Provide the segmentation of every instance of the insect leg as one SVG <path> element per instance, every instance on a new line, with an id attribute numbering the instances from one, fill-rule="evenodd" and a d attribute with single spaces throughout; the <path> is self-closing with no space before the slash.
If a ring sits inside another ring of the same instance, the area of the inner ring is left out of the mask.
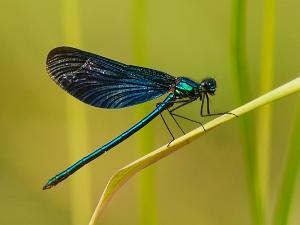
<path id="1" fill-rule="evenodd" d="M 183 131 L 182 129 L 176 120 L 175 120 L 174 116 L 190 121 L 201 125 L 205 132 L 205 129 L 202 123 L 191 119 L 183 116 L 181 115 L 175 114 L 174 111 L 177 110 L 182 107 L 193 101 L 197 100 L 195 99 L 190 99 L 188 100 L 187 100 L 180 105 L 171 109 L 170 111 L 168 108 L 168 111 L 172 117 L 175 121 L 176 123 L 182 131 Z"/>
<path id="2" fill-rule="evenodd" d="M 172 112 L 168 110 L 170 114 L 173 118 L 175 121 L 176 121 L 174 117 L 175 116 L 189 121 L 192 122 L 199 124 L 200 124 L 204 131 L 206 131 L 206 130 L 201 122 L 188 118 L 181 115 L 175 114 Z M 177 122 L 177 124 L 179 127 L 180 128 L 179 124 Z"/>
<path id="3" fill-rule="evenodd" d="M 171 131 L 166 122 L 161 112 L 160 115 L 165 125 L 168 130 L 168 131 L 172 137 L 172 140 L 168 143 L 168 147 L 171 143 L 172 142 L 175 140 L 174 136 Z"/>
<path id="4" fill-rule="evenodd" d="M 174 103 L 183 103 L 175 107 L 170 110 L 172 112 L 190 103 L 196 100 L 196 98 L 191 98 L 193 99 L 182 100 L 171 102 Z"/>
<path id="5" fill-rule="evenodd" d="M 209 100 L 209 98 L 207 94 L 206 93 L 202 100 L 201 104 L 201 108 L 200 113 L 201 117 L 215 116 L 219 115 L 230 114 L 235 116 L 238 117 L 238 116 L 233 113 L 229 112 L 212 113 L 210 113 Z M 204 114 L 203 112 L 204 100 L 206 99 L 207 110 L 207 114 Z"/>
<path id="6" fill-rule="evenodd" d="M 177 125 L 183 133 L 184 135 L 185 133 L 183 129 L 182 129 L 177 120 L 176 120 L 174 116 L 177 116 L 176 114 L 174 115 L 172 112 L 172 111 L 177 109 L 195 100 L 196 99 L 189 99 L 187 100 L 177 100 L 176 102 L 176 100 L 172 102 L 170 102 L 170 107 L 175 103 L 182 103 L 182 104 L 178 106 L 171 110 L 167 109 L 169 113 Z M 168 145 L 170 145 L 171 142 L 175 140 L 174 136 L 168 126 L 161 112 L 160 115 L 164 123 L 167 128 L 173 139 L 169 143 Z M 160 105 L 160 103 L 157 103 L 156 106 Z"/>
<path id="7" fill-rule="evenodd" d="M 175 122 L 182 132 L 184 134 L 186 133 L 184 131 L 178 122 L 175 118 L 176 117 L 173 117 L 178 115 L 172 113 L 172 111 L 171 113 L 169 109 L 167 109 L 169 113 Z"/>

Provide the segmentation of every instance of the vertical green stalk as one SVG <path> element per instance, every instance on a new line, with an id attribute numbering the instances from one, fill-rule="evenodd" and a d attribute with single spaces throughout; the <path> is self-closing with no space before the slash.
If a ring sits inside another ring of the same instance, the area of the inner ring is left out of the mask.
<path id="1" fill-rule="evenodd" d="M 267 105 L 258 110 L 257 131 L 257 165 L 258 175 L 260 179 L 260 187 L 262 199 L 262 206 L 266 212 L 268 205 L 268 201 L 269 183 L 270 179 L 269 174 L 270 155 L 271 143 L 271 133 L 272 129 L 271 125 L 272 115 L 272 105 Z M 263 14 L 264 12 L 263 23 L 262 50 L 261 66 L 260 85 L 260 93 L 262 94 L 272 89 L 273 81 L 273 62 L 274 40 L 275 18 L 275 0 L 264 0 L 264 7 Z"/>
<path id="2" fill-rule="evenodd" d="M 88 130 L 86 122 L 86 115 L 83 105 L 75 103 L 74 99 L 67 96 L 66 103 L 66 113 L 68 137 L 69 158 L 71 163 L 77 160 L 85 154 L 84 150 L 89 149 L 88 146 L 87 134 Z M 71 204 L 72 224 L 77 225 L 86 224 L 91 212 L 91 202 L 90 195 L 91 185 L 90 172 L 88 167 L 69 180 L 71 184 Z M 64 44 L 78 47 L 81 41 L 80 28 L 80 7 L 79 0 L 62 0 L 62 21 Z"/>
<path id="3" fill-rule="evenodd" d="M 138 192 L 139 224 L 148 225 L 153 225 L 157 224 L 156 198 L 155 189 L 155 173 L 154 168 L 149 168 L 140 175 L 138 182 Z M 146 61 L 146 1 L 142 0 L 133 0 L 132 24 L 133 26 L 133 44 L 134 60 L 136 64 L 141 66 L 145 65 Z M 148 124 L 143 130 L 142 134 L 137 134 L 138 139 L 138 143 L 139 155 L 144 155 L 149 152 L 147 150 L 153 149 L 154 143 L 154 132 L 151 124 Z M 140 119 L 150 112 L 154 108 L 141 105 L 139 108 L 137 115 L 138 119 Z"/>
<path id="4" fill-rule="evenodd" d="M 247 71 L 246 48 L 246 0 L 233 0 L 232 5 L 233 6 L 232 10 L 231 51 L 232 66 L 234 81 L 235 79 L 236 94 L 239 105 L 250 99 L 250 92 L 249 79 Z M 259 225 L 263 225 L 263 215 L 261 201 L 259 180 L 257 174 L 254 131 L 253 123 L 253 119 L 250 115 L 240 118 L 241 124 L 241 132 L 244 144 L 245 158 L 249 190 L 250 202 L 252 210 L 253 224 Z"/>
<path id="5" fill-rule="evenodd" d="M 273 225 L 288 225 L 288 218 L 295 191 L 295 189 L 297 182 L 297 178 L 299 174 L 300 162 L 300 140 L 299 136 L 300 132 L 300 104 L 298 104 L 298 111 L 296 121 L 295 121 L 293 134 L 291 138 L 291 145 L 288 154 L 283 180 L 277 201 L 276 206 L 275 212 L 273 218 Z"/>

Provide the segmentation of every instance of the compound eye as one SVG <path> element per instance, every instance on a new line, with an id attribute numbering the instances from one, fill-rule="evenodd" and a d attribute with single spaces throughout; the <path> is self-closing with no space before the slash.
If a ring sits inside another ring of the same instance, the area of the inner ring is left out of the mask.
<path id="1" fill-rule="evenodd" d="M 211 80 L 210 84 L 213 88 L 214 87 L 216 86 L 216 82 L 213 80 Z"/>
<path id="2" fill-rule="evenodd" d="M 207 84 L 209 90 L 215 90 L 216 88 L 216 83 L 214 79 L 210 79 Z"/>

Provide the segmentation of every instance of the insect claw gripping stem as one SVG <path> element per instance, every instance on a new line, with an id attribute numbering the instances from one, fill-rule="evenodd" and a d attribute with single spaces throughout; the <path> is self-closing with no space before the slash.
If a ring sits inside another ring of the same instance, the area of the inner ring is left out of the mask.
<path id="1" fill-rule="evenodd" d="M 167 145 L 168 148 L 170 145 L 175 139 L 171 140 Z"/>
<path id="2" fill-rule="evenodd" d="M 219 114 L 219 116 L 227 114 L 232 115 L 233 115 L 238 118 L 239 116 L 233 113 L 229 112 L 222 112 L 220 113 L 215 113 L 205 114 L 201 114 L 201 117 L 218 116 Z"/>

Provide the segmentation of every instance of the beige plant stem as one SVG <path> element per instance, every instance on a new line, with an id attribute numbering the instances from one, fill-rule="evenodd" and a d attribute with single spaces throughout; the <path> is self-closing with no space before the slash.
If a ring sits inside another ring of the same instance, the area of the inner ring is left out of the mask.
<path id="1" fill-rule="evenodd" d="M 300 91 L 300 77 L 295 79 L 243 105 L 231 111 L 231 114 L 226 114 L 219 117 L 209 122 L 204 125 L 206 132 L 200 127 L 173 141 L 169 146 L 165 145 L 154 151 L 140 158 L 117 171 L 110 179 L 99 201 L 92 217 L 88 225 L 95 225 L 96 220 L 103 211 L 107 205 L 109 201 L 116 192 L 124 184 L 132 177 L 137 173 L 148 166 L 153 164 L 157 161 L 173 153 L 177 150 L 186 145 L 190 143 L 196 138 L 224 123 L 237 117 L 232 114 L 240 116 L 257 108 L 281 98 L 292 94 Z"/>

